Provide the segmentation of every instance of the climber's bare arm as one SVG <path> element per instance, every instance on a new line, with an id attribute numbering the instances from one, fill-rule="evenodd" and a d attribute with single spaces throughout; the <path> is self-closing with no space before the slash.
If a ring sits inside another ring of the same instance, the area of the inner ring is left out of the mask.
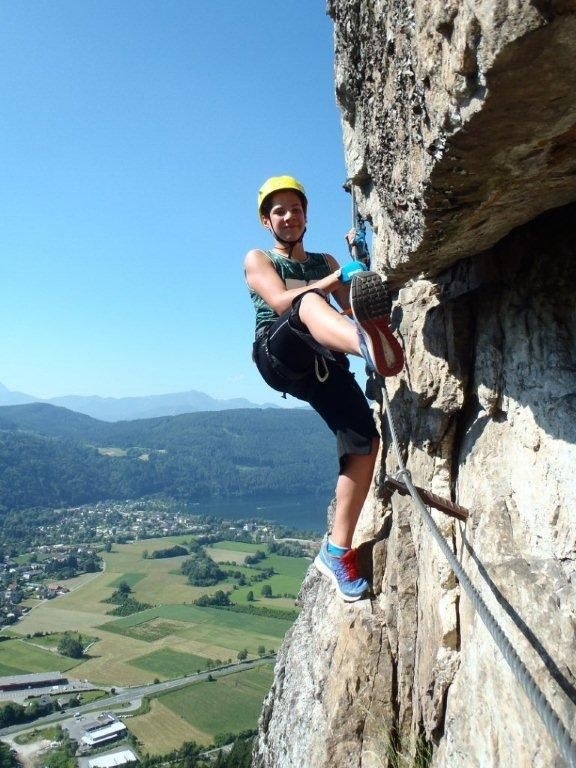
<path id="1" fill-rule="evenodd" d="M 244 263 L 244 271 L 247 284 L 279 315 L 289 309 L 294 299 L 314 287 L 322 290 L 329 294 L 333 294 L 337 302 L 342 306 L 342 301 L 348 306 L 348 287 L 343 285 L 338 278 L 338 264 L 333 257 L 328 257 L 330 265 L 334 270 L 331 274 L 306 286 L 288 289 L 277 273 L 272 263 L 262 250 L 253 249 L 246 255 Z"/>

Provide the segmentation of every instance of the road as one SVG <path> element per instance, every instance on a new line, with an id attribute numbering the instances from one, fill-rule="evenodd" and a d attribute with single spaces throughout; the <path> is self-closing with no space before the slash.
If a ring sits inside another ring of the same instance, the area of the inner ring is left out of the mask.
<path id="1" fill-rule="evenodd" d="M 193 675 L 157 683 L 120 689 L 116 688 L 114 693 L 106 697 L 74 708 L 74 713 L 79 712 L 83 715 L 96 711 L 112 710 L 119 715 L 139 708 L 144 697 L 152 697 L 168 691 L 181 688 L 207 680 L 209 677 L 216 678 L 271 663 L 272 657 L 268 656 L 262 658 L 240 662 Z M 0 729 L 0 737 L 38 729 L 50 724 L 75 719 L 70 709 L 65 712 L 55 712 L 30 722 L 20 724 Z M 115 712 L 118 707 L 122 708 L 122 712 Z"/>

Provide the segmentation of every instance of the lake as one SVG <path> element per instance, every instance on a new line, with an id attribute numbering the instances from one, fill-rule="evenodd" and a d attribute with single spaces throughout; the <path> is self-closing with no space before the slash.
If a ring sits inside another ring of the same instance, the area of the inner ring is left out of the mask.
<path id="1" fill-rule="evenodd" d="M 303 531 L 315 531 L 321 534 L 325 532 L 327 523 L 327 511 L 331 498 L 324 498 L 320 496 L 307 496 L 307 497 L 271 499 L 229 499 L 200 502 L 190 507 L 191 512 L 201 515 L 211 515 L 215 517 L 238 520 L 249 518 L 258 518 L 294 528 Z"/>

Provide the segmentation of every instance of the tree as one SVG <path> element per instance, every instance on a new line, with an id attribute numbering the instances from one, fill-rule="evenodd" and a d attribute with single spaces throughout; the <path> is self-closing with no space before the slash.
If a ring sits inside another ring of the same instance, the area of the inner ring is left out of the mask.
<path id="1" fill-rule="evenodd" d="M 271 542 L 267 545 L 270 554 L 275 554 L 283 556 L 298 558 L 300 557 L 304 557 L 306 553 L 302 545 L 296 542 L 287 542 L 283 543 Z"/>
<path id="2" fill-rule="evenodd" d="M 261 560 L 266 559 L 266 553 L 258 549 L 254 554 L 246 556 L 244 561 L 246 565 L 254 565 L 258 564 Z"/>
<path id="3" fill-rule="evenodd" d="M 23 706 L 14 702 L 8 702 L 0 707 L 0 727 L 5 727 L 23 722 L 25 719 L 25 710 Z"/>
<path id="4" fill-rule="evenodd" d="M 181 567 L 182 573 L 186 576 L 189 583 L 194 586 L 212 586 L 227 577 L 226 573 L 220 569 L 216 563 L 206 555 L 202 554 L 194 557 L 183 562 Z"/>
<path id="5" fill-rule="evenodd" d="M 239 661 L 243 661 L 247 659 L 248 655 L 248 653 L 247 649 L 243 649 L 238 652 L 237 657 Z"/>
<path id="6" fill-rule="evenodd" d="M 198 759 L 201 749 L 199 745 L 192 741 L 193 742 L 185 742 L 177 752 L 177 759 L 182 768 L 193 768 L 197 765 Z"/>
<path id="7" fill-rule="evenodd" d="M 262 586 L 261 593 L 263 597 L 266 597 L 271 598 L 273 594 L 272 591 L 272 587 L 268 584 L 266 584 Z"/>
<path id="8" fill-rule="evenodd" d="M 257 651 L 259 657 L 264 657 L 262 656 L 266 655 L 266 651 L 265 646 L 261 645 L 259 645 Z"/>
<path id="9" fill-rule="evenodd" d="M 215 737 L 215 743 L 222 744 L 228 744 L 233 741 L 232 749 L 228 752 L 219 752 L 214 764 L 214 768 L 250 768 L 252 764 L 252 755 L 253 737 L 245 738 L 241 733 L 237 739 L 233 734 L 222 734 Z"/>
<path id="10" fill-rule="evenodd" d="M 79 635 L 75 637 L 68 633 L 65 633 L 58 643 L 57 649 L 59 654 L 73 658 L 82 658 L 84 654 L 84 649 L 81 636 Z"/>
<path id="11" fill-rule="evenodd" d="M 68 733 L 59 728 L 58 738 L 57 739 L 59 743 L 57 748 L 49 752 L 43 759 L 43 765 L 47 768 L 75 768 L 76 764 L 76 760 L 74 756 L 78 745 L 75 741 L 71 739 Z"/>
<path id="12" fill-rule="evenodd" d="M 84 561 L 83 566 L 85 573 L 94 573 L 100 571 L 100 565 L 98 559 L 94 556 L 90 556 Z"/>
<path id="13" fill-rule="evenodd" d="M 117 591 L 118 595 L 125 598 L 132 592 L 130 585 L 127 582 L 123 580 L 118 585 Z"/>
<path id="14" fill-rule="evenodd" d="M 46 701 L 35 698 L 29 703 L 26 714 L 27 718 L 32 720 L 45 715 L 49 714 L 54 711 L 54 705 L 52 701 Z"/>
<path id="15" fill-rule="evenodd" d="M 228 606 L 232 604 L 229 598 L 229 593 L 226 593 L 222 590 L 216 590 L 216 592 L 212 595 L 205 594 L 194 600 L 194 604 L 202 607 L 209 606 Z"/>
<path id="16" fill-rule="evenodd" d="M 249 590 L 246 596 L 246 600 L 249 602 L 253 602 L 255 598 L 254 599 L 254 594 L 252 590 Z"/>
<path id="17" fill-rule="evenodd" d="M 159 550 L 154 550 L 151 555 L 152 559 L 159 559 L 166 558 L 179 557 L 184 556 L 188 554 L 188 549 L 180 545 L 174 545 L 174 546 L 167 548 Z"/>
<path id="18" fill-rule="evenodd" d="M 6 743 L 0 741 L 0 768 L 19 768 L 19 764 L 15 754 Z"/>

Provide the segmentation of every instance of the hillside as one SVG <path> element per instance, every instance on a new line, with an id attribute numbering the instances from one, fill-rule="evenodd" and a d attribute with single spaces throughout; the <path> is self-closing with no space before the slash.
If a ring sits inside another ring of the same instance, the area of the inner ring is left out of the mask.
<path id="1" fill-rule="evenodd" d="M 0 407 L 0 512 L 36 506 L 55 506 L 79 504 L 109 498 L 135 498 L 145 495 L 161 493 L 185 500 L 196 500 L 214 497 L 243 497 L 275 494 L 330 493 L 337 467 L 332 435 L 314 411 L 304 409 L 236 410 L 196 413 L 127 422 L 106 423 L 65 409 L 45 404 L 34 404 Z"/>

